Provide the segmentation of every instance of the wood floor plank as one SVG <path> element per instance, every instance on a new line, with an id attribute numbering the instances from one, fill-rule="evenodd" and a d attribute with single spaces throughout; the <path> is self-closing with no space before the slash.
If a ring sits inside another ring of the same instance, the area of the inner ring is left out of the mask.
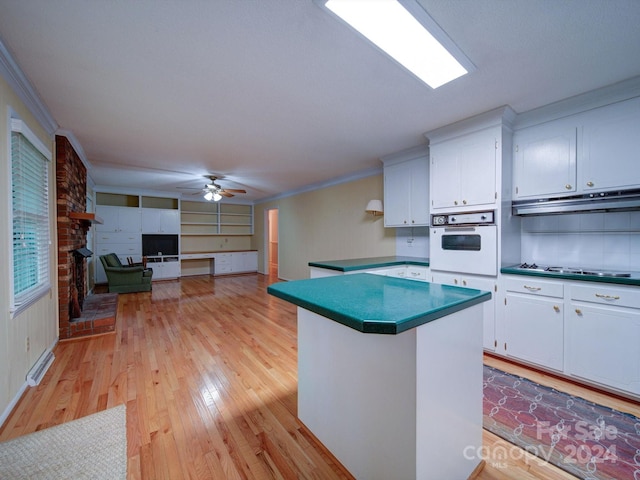
<path id="1" fill-rule="evenodd" d="M 297 380 L 296 307 L 265 293 L 272 278 L 257 274 L 225 277 L 200 276 L 155 283 L 152 291 L 119 295 L 116 333 L 59 343 L 54 351 L 56 359 L 39 386 L 27 389 L 0 431 L 2 441 L 125 403 L 127 408 L 127 434 L 128 478 L 133 480 L 160 479 L 216 479 L 259 480 L 300 478 L 325 480 L 354 478 L 297 419 Z M 556 468 L 523 456 L 499 463 L 493 458 L 501 448 L 515 448 L 485 430 L 483 437 L 486 465 L 476 478 L 483 480 L 528 479 L 565 479 L 573 477 Z M 486 363 L 537 381 L 630 413 L 638 414 L 638 405 L 488 356 Z"/>

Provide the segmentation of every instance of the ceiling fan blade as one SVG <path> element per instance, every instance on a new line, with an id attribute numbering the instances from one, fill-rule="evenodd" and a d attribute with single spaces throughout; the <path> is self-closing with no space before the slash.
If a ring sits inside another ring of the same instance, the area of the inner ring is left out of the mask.
<path id="1" fill-rule="evenodd" d="M 224 188 L 223 190 L 227 192 L 240 193 L 246 193 L 246 190 L 242 189 L 232 189 Z"/>
<path id="2" fill-rule="evenodd" d="M 228 192 L 229 191 L 222 190 L 218 192 L 221 195 L 227 197 L 231 197 L 235 196 L 233 194 Z"/>

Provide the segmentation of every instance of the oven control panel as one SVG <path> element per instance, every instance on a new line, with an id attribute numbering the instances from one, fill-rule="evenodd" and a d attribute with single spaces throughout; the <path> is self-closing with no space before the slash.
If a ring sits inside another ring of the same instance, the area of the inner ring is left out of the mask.
<path id="1" fill-rule="evenodd" d="M 467 212 L 456 214 L 444 214 L 446 215 L 435 214 L 431 215 L 431 223 L 432 227 L 445 226 L 483 225 L 491 225 L 495 224 L 495 211 L 491 210 L 492 211 L 474 212 Z"/>

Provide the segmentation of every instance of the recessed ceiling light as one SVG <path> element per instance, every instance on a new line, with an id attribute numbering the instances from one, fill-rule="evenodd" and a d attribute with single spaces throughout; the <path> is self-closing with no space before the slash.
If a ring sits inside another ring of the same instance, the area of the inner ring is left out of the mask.
<path id="1" fill-rule="evenodd" d="M 414 0 L 320 0 L 325 6 L 419 78 L 434 89 L 474 70 L 473 65 L 422 7 Z"/>

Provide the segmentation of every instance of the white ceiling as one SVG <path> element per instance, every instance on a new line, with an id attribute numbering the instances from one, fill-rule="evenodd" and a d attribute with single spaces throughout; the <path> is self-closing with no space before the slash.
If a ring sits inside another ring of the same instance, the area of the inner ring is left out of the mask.
<path id="1" fill-rule="evenodd" d="M 203 187 L 202 174 L 223 174 L 222 187 L 248 189 L 242 200 L 260 200 L 380 166 L 379 157 L 424 143 L 425 131 L 507 104 L 519 113 L 640 74 L 640 0 L 418 0 L 475 65 L 478 70 L 433 91 L 310 0 L 0 0 L 0 37 L 47 106 L 60 128 L 72 132 L 82 147 L 91 166 L 90 175 L 97 185 L 176 191 L 177 186 Z"/>

